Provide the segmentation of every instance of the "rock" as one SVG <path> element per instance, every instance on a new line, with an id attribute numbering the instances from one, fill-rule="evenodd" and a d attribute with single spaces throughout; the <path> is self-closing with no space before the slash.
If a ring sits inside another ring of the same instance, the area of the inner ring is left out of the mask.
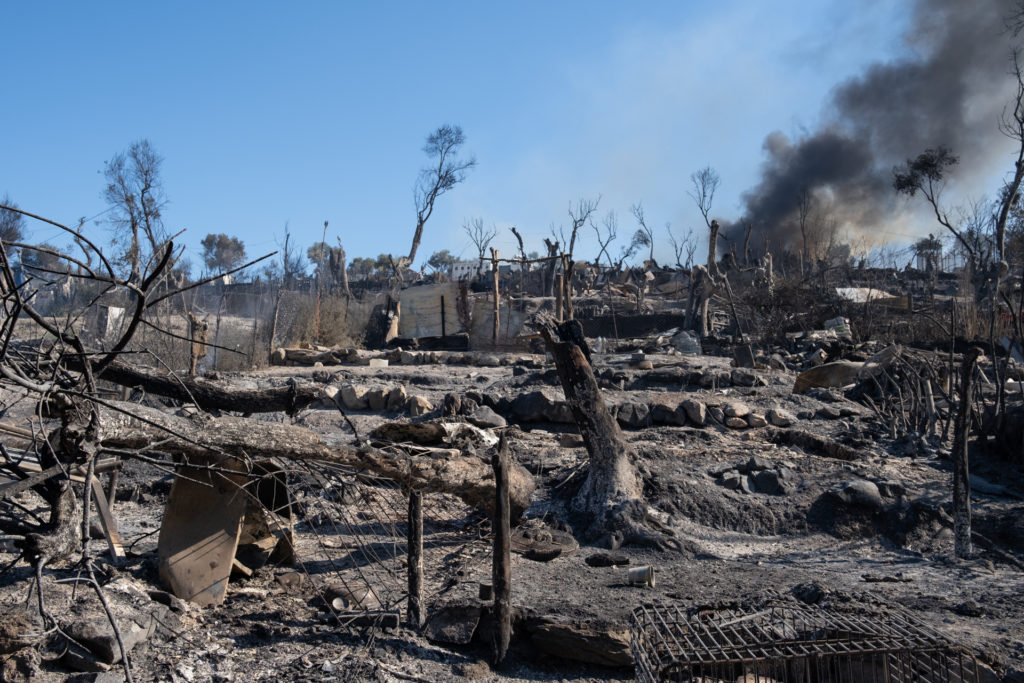
<path id="1" fill-rule="evenodd" d="M 705 426 L 707 415 L 707 408 L 704 403 L 693 399 L 685 399 L 681 405 L 689 421 L 696 426 L 701 427 Z"/>
<path id="2" fill-rule="evenodd" d="M 507 426 L 507 421 L 501 416 L 496 413 L 490 408 L 486 406 L 482 406 L 477 408 L 467 417 L 468 421 L 474 425 L 483 428 L 503 428 Z"/>
<path id="3" fill-rule="evenodd" d="M 756 484 L 752 475 L 746 475 L 741 478 L 738 489 L 745 493 L 751 494 L 756 492 Z"/>
<path id="4" fill-rule="evenodd" d="M 346 383 L 340 387 L 340 396 L 343 404 L 346 409 L 355 411 L 366 410 L 369 406 L 367 396 L 368 390 L 364 387 L 356 385 L 350 383 Z"/>
<path id="5" fill-rule="evenodd" d="M 381 368 L 388 367 L 389 363 L 388 359 L 384 358 L 371 358 L 369 361 L 369 368 Z"/>
<path id="6" fill-rule="evenodd" d="M 762 428 L 768 425 L 765 416 L 755 413 L 751 413 L 745 417 L 749 427 L 754 428 Z"/>
<path id="7" fill-rule="evenodd" d="M 757 473 L 754 477 L 754 481 L 757 491 L 765 494 L 774 495 L 781 492 L 781 482 L 777 471 L 770 469 L 766 469 Z"/>
<path id="8" fill-rule="evenodd" d="M 725 425 L 733 429 L 745 429 L 749 426 L 745 419 L 738 417 L 725 417 Z"/>
<path id="9" fill-rule="evenodd" d="M 686 424 L 686 413 L 681 403 L 677 404 L 666 400 L 660 400 L 656 398 L 649 406 L 650 416 L 650 420 L 654 424 L 682 426 Z"/>
<path id="10" fill-rule="evenodd" d="M 893 481 L 881 481 L 876 483 L 881 496 L 889 498 L 896 498 L 900 497 L 906 492 L 906 488 L 901 482 Z"/>
<path id="11" fill-rule="evenodd" d="M 420 357 L 419 353 L 408 351 L 401 351 L 399 355 L 401 365 L 414 365 L 419 363 Z"/>
<path id="12" fill-rule="evenodd" d="M 833 406 L 829 405 L 823 405 L 815 411 L 815 415 L 826 419 L 835 420 L 841 418 L 841 412 Z"/>
<path id="13" fill-rule="evenodd" d="M 754 455 L 738 470 L 744 473 L 751 473 L 773 468 L 773 462 L 761 456 Z"/>
<path id="14" fill-rule="evenodd" d="M 738 489 L 741 485 L 741 480 L 746 479 L 745 475 L 739 473 L 738 471 L 733 470 L 723 474 L 719 483 L 726 489 Z"/>
<path id="15" fill-rule="evenodd" d="M 271 353 L 270 360 L 271 365 L 285 365 L 287 358 L 287 354 L 285 348 L 277 348 Z"/>
<path id="16" fill-rule="evenodd" d="M 517 420 L 525 422 L 546 422 L 571 423 L 575 422 L 568 404 L 556 396 L 554 390 L 545 388 L 519 395 L 512 403 L 511 411 Z"/>
<path id="17" fill-rule="evenodd" d="M 407 413 L 412 417 L 416 417 L 424 415 L 433 410 L 432 404 L 425 398 L 421 396 L 413 396 L 408 399 L 406 406 Z"/>
<path id="18" fill-rule="evenodd" d="M 632 402 L 620 404 L 616 416 L 617 421 L 623 426 L 635 428 L 641 428 L 650 425 L 650 410 L 647 404 Z"/>
<path id="19" fill-rule="evenodd" d="M 384 410 L 387 406 L 389 389 L 385 388 L 374 388 L 367 392 L 366 397 L 369 409 L 378 412 Z"/>
<path id="20" fill-rule="evenodd" d="M 750 387 L 754 386 L 758 378 L 755 372 L 751 370 L 743 368 L 738 368 L 733 370 L 730 374 L 731 383 L 735 386 L 741 386 Z"/>
<path id="21" fill-rule="evenodd" d="M 580 434 L 566 433 L 559 435 L 558 442 L 561 447 L 566 448 L 574 448 L 583 447 L 585 444 L 583 438 Z"/>
<path id="22" fill-rule="evenodd" d="M 829 355 L 824 349 L 819 348 L 812 351 L 814 352 L 809 353 L 806 359 L 807 364 L 813 366 L 820 366 L 828 359 Z"/>
<path id="23" fill-rule="evenodd" d="M 389 392 L 387 402 L 387 410 L 392 411 L 401 409 L 406 405 L 408 398 L 406 390 L 404 386 L 395 386 Z"/>
<path id="24" fill-rule="evenodd" d="M 729 401 L 723 407 L 723 411 L 726 417 L 731 417 L 744 418 L 751 412 L 749 407 L 744 403 L 736 401 Z"/>
<path id="25" fill-rule="evenodd" d="M 784 360 L 780 354 L 775 353 L 768 357 L 768 366 L 773 370 L 778 370 L 783 371 L 788 370 Z"/>
<path id="26" fill-rule="evenodd" d="M 767 412 L 766 418 L 771 424 L 777 427 L 789 427 L 796 423 L 796 416 L 784 409 L 780 408 L 773 408 Z"/>
<path id="27" fill-rule="evenodd" d="M 793 393 L 805 393 L 816 387 L 841 387 L 856 381 L 858 373 L 865 363 L 841 360 L 830 363 L 809 363 L 817 366 L 800 373 L 797 377 L 794 384 Z"/>
<path id="28" fill-rule="evenodd" d="M 88 649 L 100 661 L 106 664 L 115 664 L 121 660 L 121 652 L 112 627 L 106 617 L 99 613 L 88 619 L 72 623 L 66 631 L 71 638 Z M 130 652 L 134 647 L 152 636 L 156 622 L 151 615 L 140 615 L 146 625 L 142 625 L 133 619 L 118 619 L 118 626 L 125 651 Z"/>
<path id="29" fill-rule="evenodd" d="M 708 415 L 716 422 L 720 424 L 724 424 L 725 420 L 725 416 L 724 412 L 719 406 L 713 406 L 708 409 Z"/>
<path id="30" fill-rule="evenodd" d="M 497 367 L 501 366 L 501 358 L 494 354 L 479 354 L 475 361 L 475 365 L 479 367 Z"/>
<path id="31" fill-rule="evenodd" d="M 706 371 L 700 376 L 698 383 L 702 388 L 709 389 L 731 386 L 731 380 L 728 374 L 717 371 Z"/>
<path id="32" fill-rule="evenodd" d="M 300 590 L 304 582 L 304 575 L 298 572 L 285 572 L 277 575 L 275 579 L 283 588 L 289 591 L 296 592 Z"/>
<path id="33" fill-rule="evenodd" d="M 872 482 L 866 480 L 858 479 L 846 483 L 837 493 L 840 500 L 850 505 L 880 510 L 883 506 L 883 502 L 877 485 Z"/>

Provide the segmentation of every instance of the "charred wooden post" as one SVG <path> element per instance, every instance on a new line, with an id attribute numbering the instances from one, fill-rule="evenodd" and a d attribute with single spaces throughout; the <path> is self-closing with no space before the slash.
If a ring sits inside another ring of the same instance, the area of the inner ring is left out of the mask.
<path id="1" fill-rule="evenodd" d="M 960 403 L 957 414 L 952 453 L 953 467 L 953 496 L 955 555 L 959 558 L 967 558 L 972 554 L 971 537 L 971 514 L 968 457 L 968 443 L 970 431 L 971 399 L 973 393 L 972 376 L 977 359 L 981 353 L 981 349 L 975 347 L 968 350 L 964 355 L 961 367 Z"/>
<path id="2" fill-rule="evenodd" d="M 567 256 L 563 255 L 563 284 L 564 288 L 563 299 L 563 312 L 566 320 L 571 320 L 575 317 L 572 303 L 572 275 L 574 268 L 574 262 L 569 260 Z"/>
<path id="3" fill-rule="evenodd" d="M 443 295 L 440 297 L 441 305 L 441 335 L 442 339 L 447 338 L 446 327 L 445 300 L 445 297 Z"/>
<path id="4" fill-rule="evenodd" d="M 423 529 L 422 494 L 419 490 L 411 489 L 409 493 L 407 543 L 408 567 L 408 595 L 407 610 L 408 622 L 413 628 L 418 630 L 423 625 L 423 607 L 422 598 L 423 576 Z"/>
<path id="5" fill-rule="evenodd" d="M 206 347 L 209 325 L 208 320 L 199 318 L 194 313 L 190 311 L 188 317 L 190 337 L 192 340 L 190 348 L 190 366 L 189 375 L 195 377 L 199 360 L 205 356 L 207 351 Z"/>
<path id="6" fill-rule="evenodd" d="M 494 471 L 495 489 L 494 539 L 492 577 L 494 593 L 494 606 L 495 624 L 493 650 L 495 666 L 499 666 L 504 659 L 508 649 L 511 633 L 511 615 L 510 524 L 509 475 L 509 457 L 507 440 L 503 435 L 500 444 L 492 456 L 492 466 Z"/>
<path id="7" fill-rule="evenodd" d="M 557 321 L 560 322 L 563 320 L 563 301 L 564 289 L 562 281 L 563 281 L 563 275 L 559 272 L 555 277 L 555 316 Z"/>
<path id="8" fill-rule="evenodd" d="M 493 320 L 492 341 L 497 342 L 500 326 L 500 321 L 499 317 L 500 313 L 499 303 L 500 299 L 499 284 L 499 264 L 498 257 L 499 253 L 495 248 L 490 248 L 492 259 L 492 273 L 494 298 L 493 313 Z"/>

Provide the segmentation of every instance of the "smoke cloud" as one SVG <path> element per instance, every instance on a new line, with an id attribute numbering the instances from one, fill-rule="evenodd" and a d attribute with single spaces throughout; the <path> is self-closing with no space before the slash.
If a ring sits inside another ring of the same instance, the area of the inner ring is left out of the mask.
<path id="1" fill-rule="evenodd" d="M 832 96 L 826 123 L 818 132 L 793 140 L 776 131 L 764 141 L 765 160 L 760 183 L 744 194 L 745 216 L 722 231 L 729 240 L 741 239 L 748 223 L 755 225 L 753 246 L 760 247 L 762 234 L 769 248 L 800 248 L 799 207 L 801 194 L 810 193 L 819 218 L 826 216 L 842 229 L 870 237 L 899 222 L 905 202 L 892 189 L 892 168 L 930 148 L 945 146 L 961 158 L 953 173 L 958 181 L 970 186 L 972 178 L 991 173 L 1008 140 L 999 132 L 998 122 L 1015 86 L 1010 77 L 1012 37 L 1005 24 L 1013 9 L 1015 0 L 917 0 L 907 44 L 914 56 L 898 61 L 870 66 L 863 74 L 838 86 Z"/>

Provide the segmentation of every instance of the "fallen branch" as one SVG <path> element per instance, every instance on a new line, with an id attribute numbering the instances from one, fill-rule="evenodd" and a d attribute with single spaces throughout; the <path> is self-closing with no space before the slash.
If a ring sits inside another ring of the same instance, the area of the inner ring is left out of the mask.
<path id="1" fill-rule="evenodd" d="M 101 442 L 104 447 L 153 450 L 175 455 L 198 458 L 213 453 L 227 454 L 248 461 L 264 458 L 275 458 L 338 464 L 373 473 L 426 492 L 442 492 L 454 494 L 470 505 L 489 511 L 493 510 L 495 490 L 493 472 L 488 462 L 473 455 L 437 457 L 433 454 L 413 455 L 397 447 L 383 448 L 328 441 L 315 432 L 298 426 L 228 416 L 216 418 L 204 414 L 186 418 L 168 414 L 156 409 L 125 402 L 108 402 L 102 411 L 104 428 Z M 510 494 L 514 516 L 518 516 L 528 507 L 534 487 L 533 477 L 521 465 L 510 468 Z"/>

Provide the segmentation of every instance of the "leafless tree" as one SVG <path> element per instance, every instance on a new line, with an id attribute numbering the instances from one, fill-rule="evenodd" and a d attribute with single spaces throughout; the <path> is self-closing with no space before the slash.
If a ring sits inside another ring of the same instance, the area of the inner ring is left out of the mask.
<path id="1" fill-rule="evenodd" d="M 304 274 L 307 266 L 300 247 L 292 241 L 288 224 L 286 221 L 284 229 L 284 243 L 281 250 L 281 263 L 283 284 L 286 288 L 292 285 L 296 277 Z"/>
<path id="2" fill-rule="evenodd" d="M 414 198 L 416 210 L 416 226 L 410 251 L 407 257 L 400 257 L 395 262 L 395 270 L 401 272 L 413 263 L 421 241 L 424 227 L 433 212 L 437 199 L 460 183 L 464 181 L 467 172 L 476 165 L 476 158 L 460 159 L 458 155 L 461 147 L 465 142 L 465 136 L 460 126 L 446 125 L 439 127 L 429 135 L 423 150 L 429 158 L 435 160 L 433 165 L 421 170 L 414 191 Z"/>
<path id="3" fill-rule="evenodd" d="M 631 212 L 636 220 L 641 230 L 645 233 L 650 250 L 649 253 L 649 261 L 654 264 L 654 231 L 646 225 L 642 204 L 638 202 L 631 207 Z"/>
<path id="4" fill-rule="evenodd" d="M 479 266 L 478 271 L 482 270 L 488 246 L 497 234 L 497 229 L 494 225 L 489 229 L 484 227 L 484 220 L 478 217 L 466 220 L 462 227 L 465 232 L 478 251 Z"/>
<path id="5" fill-rule="evenodd" d="M 709 247 L 707 267 L 710 274 L 716 278 L 718 274 L 717 263 L 717 252 L 718 222 L 710 219 L 710 212 L 713 204 L 714 196 L 720 184 L 720 175 L 709 165 L 691 174 L 690 178 L 693 188 L 689 194 L 696 204 L 709 230 Z"/>
<path id="6" fill-rule="evenodd" d="M 161 159 L 148 140 L 144 139 L 131 144 L 127 150 L 117 154 L 105 163 L 104 174 L 107 185 L 102 195 L 111 208 L 110 221 L 116 229 L 129 235 L 129 245 L 122 257 L 130 269 L 129 282 L 138 283 L 142 277 L 142 265 L 147 259 L 153 259 L 160 251 L 160 247 L 166 240 L 161 211 L 166 204 L 160 173 Z M 143 252 L 142 238 L 148 242 L 148 255 Z"/>
<path id="7" fill-rule="evenodd" d="M 697 245 L 696 237 L 692 228 L 688 230 L 685 236 L 677 237 L 673 232 L 670 223 L 666 223 L 666 230 L 676 258 L 676 266 L 680 268 L 691 268 L 693 263 L 693 258 Z M 685 252 L 686 258 L 685 265 L 682 261 L 682 256 Z"/>
<path id="8" fill-rule="evenodd" d="M 597 208 L 601 198 L 599 197 L 595 200 L 583 199 L 579 199 L 575 206 L 570 205 L 568 213 L 572 222 L 570 234 L 568 242 L 568 249 L 567 254 L 571 264 L 574 251 L 575 243 L 580 229 L 586 225 Z M 565 243 L 564 237 L 561 242 Z"/>
<path id="9" fill-rule="evenodd" d="M 614 211 L 609 211 L 601 221 L 601 224 L 604 228 L 604 235 L 598 226 L 592 223 L 591 225 L 596 235 L 599 246 L 599 251 L 596 260 L 599 264 L 603 254 L 607 260 L 609 267 L 614 267 L 614 263 L 608 249 L 609 245 L 617 238 L 618 221 Z"/>

